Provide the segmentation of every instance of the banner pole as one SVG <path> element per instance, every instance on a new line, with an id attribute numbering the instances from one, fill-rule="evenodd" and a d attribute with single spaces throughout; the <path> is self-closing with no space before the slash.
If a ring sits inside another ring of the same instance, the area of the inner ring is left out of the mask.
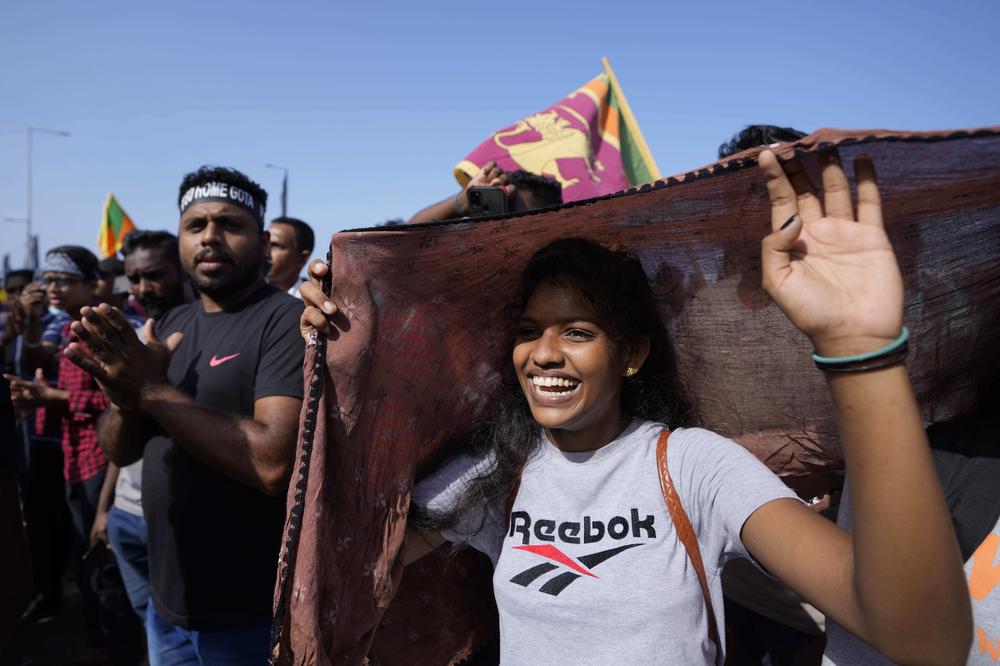
<path id="1" fill-rule="evenodd" d="M 657 180 L 661 178 L 660 172 L 644 138 L 616 76 L 607 58 L 602 56 L 601 61 L 612 89 L 619 102 L 619 109 L 629 132 L 634 138 L 641 155 L 648 166 L 653 179 Z"/>

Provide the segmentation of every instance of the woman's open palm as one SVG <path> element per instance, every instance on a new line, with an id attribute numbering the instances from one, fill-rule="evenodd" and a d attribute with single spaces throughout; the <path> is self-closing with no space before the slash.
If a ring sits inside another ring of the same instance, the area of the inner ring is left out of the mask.
<path id="1" fill-rule="evenodd" d="M 849 183 L 835 153 L 823 153 L 820 158 L 824 193 L 822 205 L 808 176 L 797 161 L 782 166 L 771 151 L 763 151 L 759 158 L 771 202 L 772 232 L 762 242 L 763 286 L 791 321 L 810 338 L 819 353 L 829 356 L 843 356 L 877 349 L 898 336 L 902 325 L 903 289 L 901 274 L 883 225 L 880 199 L 873 165 L 866 155 L 855 160 L 858 197 L 857 218 L 854 213 Z"/>

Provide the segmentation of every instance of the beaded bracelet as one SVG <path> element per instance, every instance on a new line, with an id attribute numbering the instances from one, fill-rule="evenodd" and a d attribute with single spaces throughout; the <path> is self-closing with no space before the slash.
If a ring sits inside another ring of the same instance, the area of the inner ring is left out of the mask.
<path id="1" fill-rule="evenodd" d="M 887 367 L 905 361 L 908 351 L 909 330 L 903 326 L 899 337 L 887 346 L 873 351 L 844 357 L 824 357 L 814 353 L 812 358 L 817 368 L 829 372 L 863 372 Z"/>

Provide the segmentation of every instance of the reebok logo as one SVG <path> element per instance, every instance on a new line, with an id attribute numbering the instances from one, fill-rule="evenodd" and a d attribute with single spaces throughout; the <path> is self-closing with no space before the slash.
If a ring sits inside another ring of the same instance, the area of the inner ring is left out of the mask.
<path id="1" fill-rule="evenodd" d="M 213 355 L 209 362 L 210 367 L 215 367 L 235 358 L 241 354 L 236 352 L 235 354 L 230 355 L 219 358 L 217 355 Z"/>
<path id="2" fill-rule="evenodd" d="M 566 521 L 558 523 L 554 520 L 540 519 L 533 522 L 531 517 L 526 511 L 516 511 L 511 513 L 508 538 L 520 533 L 522 545 L 528 545 L 533 535 L 535 541 L 548 542 L 558 541 L 569 544 L 596 543 L 602 540 L 606 535 L 615 540 L 622 540 L 630 535 L 634 538 L 646 537 L 652 539 L 656 538 L 654 515 L 650 514 L 640 520 L 638 508 L 631 508 L 629 517 L 615 516 L 604 522 L 585 515 L 581 521 Z"/>
<path id="3" fill-rule="evenodd" d="M 510 582 L 527 588 L 534 581 L 544 575 L 561 568 L 570 569 L 552 577 L 539 588 L 540 592 L 554 596 L 558 595 L 569 585 L 583 576 L 599 578 L 590 570 L 605 561 L 627 550 L 643 545 L 644 544 L 629 544 L 581 556 L 575 560 L 553 545 L 546 544 L 533 546 L 514 546 L 514 550 L 522 550 L 553 561 L 540 564 L 525 570 L 513 577 Z"/>

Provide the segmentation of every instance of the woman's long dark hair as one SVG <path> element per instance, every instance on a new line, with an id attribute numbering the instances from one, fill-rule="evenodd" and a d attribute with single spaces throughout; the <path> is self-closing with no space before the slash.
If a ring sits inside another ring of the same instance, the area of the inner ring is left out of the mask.
<path id="1" fill-rule="evenodd" d="M 687 413 L 678 395 L 673 353 L 655 305 L 649 281 L 638 259 L 624 249 L 610 249 L 590 239 L 570 238 L 555 241 L 538 251 L 531 259 L 522 275 L 517 301 L 510 309 L 520 314 L 539 284 L 553 282 L 574 288 L 598 317 L 601 327 L 622 352 L 646 338 L 650 339 L 650 352 L 639 373 L 623 381 L 621 412 L 627 416 L 676 424 Z M 462 452 L 493 460 L 493 465 L 469 484 L 459 502 L 444 513 L 417 509 L 413 516 L 416 526 L 435 531 L 453 527 L 469 516 L 481 516 L 485 520 L 489 512 L 505 505 L 518 482 L 524 465 L 541 442 L 541 428 L 534 420 L 520 385 L 516 381 L 507 385 L 490 420 L 474 430 Z"/>

